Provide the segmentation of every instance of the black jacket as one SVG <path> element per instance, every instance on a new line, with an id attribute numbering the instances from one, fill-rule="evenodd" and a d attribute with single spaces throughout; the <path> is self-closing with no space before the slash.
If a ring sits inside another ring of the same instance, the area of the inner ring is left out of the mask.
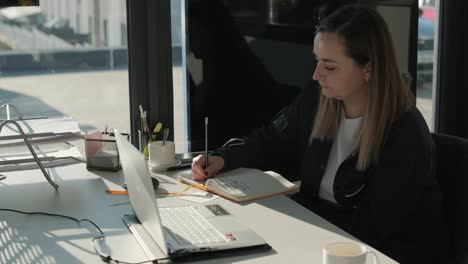
<path id="1" fill-rule="evenodd" d="M 435 155 L 433 142 L 425 121 L 419 111 L 414 107 L 400 117 L 388 130 L 386 139 L 378 162 L 363 172 L 355 170 L 357 157 L 352 155 L 341 164 L 336 174 L 333 188 L 337 205 L 318 198 L 318 192 L 327 164 L 332 141 L 309 140 L 318 103 L 319 88 L 314 87 L 305 88 L 295 102 L 278 114 L 269 125 L 258 129 L 245 138 L 245 145 L 222 148 L 215 153 L 225 158 L 225 170 L 241 167 L 252 167 L 267 170 L 275 170 L 295 181 L 295 175 L 299 175 L 301 182 L 300 192 L 292 197 L 298 202 L 351 234 L 401 263 L 441 263 L 447 247 L 447 234 L 442 220 L 441 195 L 434 173 Z"/>

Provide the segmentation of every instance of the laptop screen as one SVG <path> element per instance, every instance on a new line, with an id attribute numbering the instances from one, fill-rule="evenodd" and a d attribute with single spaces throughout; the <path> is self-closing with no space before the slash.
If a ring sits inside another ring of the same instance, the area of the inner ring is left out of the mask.
<path id="1" fill-rule="evenodd" d="M 129 194 L 130 203 L 138 219 L 146 230 L 153 238 L 163 252 L 168 256 L 168 250 L 162 228 L 160 216 L 158 211 L 157 202 L 154 193 L 154 188 L 151 180 L 151 176 L 143 154 L 138 151 L 130 142 L 115 129 L 114 131 L 119 154 L 121 161 L 124 176 Z"/>

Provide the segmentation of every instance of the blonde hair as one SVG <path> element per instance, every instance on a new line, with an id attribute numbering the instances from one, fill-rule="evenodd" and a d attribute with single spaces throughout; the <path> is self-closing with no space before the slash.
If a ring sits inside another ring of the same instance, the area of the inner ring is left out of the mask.
<path id="1" fill-rule="evenodd" d="M 368 83 L 368 102 L 364 111 L 362 125 L 357 134 L 357 144 L 353 154 L 358 154 L 357 169 L 362 171 L 367 169 L 372 164 L 378 162 L 380 153 L 384 144 L 387 131 L 391 124 L 396 120 L 413 105 L 414 99 L 409 87 L 400 74 L 391 37 L 388 28 L 383 19 L 374 9 L 357 5 L 348 5 L 337 10 L 320 22 L 317 28 L 317 33 L 336 33 L 345 45 L 345 50 L 360 68 L 370 64 L 370 79 Z M 312 138 L 318 138 L 322 140 L 335 138 L 342 118 L 343 106 L 341 101 L 333 98 L 328 98 L 321 94 L 312 134 Z"/>

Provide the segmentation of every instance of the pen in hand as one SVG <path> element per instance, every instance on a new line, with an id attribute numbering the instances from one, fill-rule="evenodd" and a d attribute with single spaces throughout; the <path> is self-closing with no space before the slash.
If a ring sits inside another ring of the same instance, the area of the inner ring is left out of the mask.
<path id="1" fill-rule="evenodd" d="M 209 159 L 208 154 L 208 117 L 205 117 L 205 170 L 208 166 L 208 157 Z"/>

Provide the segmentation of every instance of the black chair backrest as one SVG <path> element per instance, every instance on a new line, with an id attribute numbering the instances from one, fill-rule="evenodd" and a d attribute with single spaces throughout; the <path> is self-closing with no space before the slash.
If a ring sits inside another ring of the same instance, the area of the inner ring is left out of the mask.
<path id="1" fill-rule="evenodd" d="M 451 245 L 450 255 L 455 256 L 455 263 L 460 264 L 468 264 L 468 140 L 462 138 L 436 133 L 432 134 L 436 147 L 436 173 L 443 195 L 443 201 L 445 214 L 448 227 L 450 233 Z"/>

